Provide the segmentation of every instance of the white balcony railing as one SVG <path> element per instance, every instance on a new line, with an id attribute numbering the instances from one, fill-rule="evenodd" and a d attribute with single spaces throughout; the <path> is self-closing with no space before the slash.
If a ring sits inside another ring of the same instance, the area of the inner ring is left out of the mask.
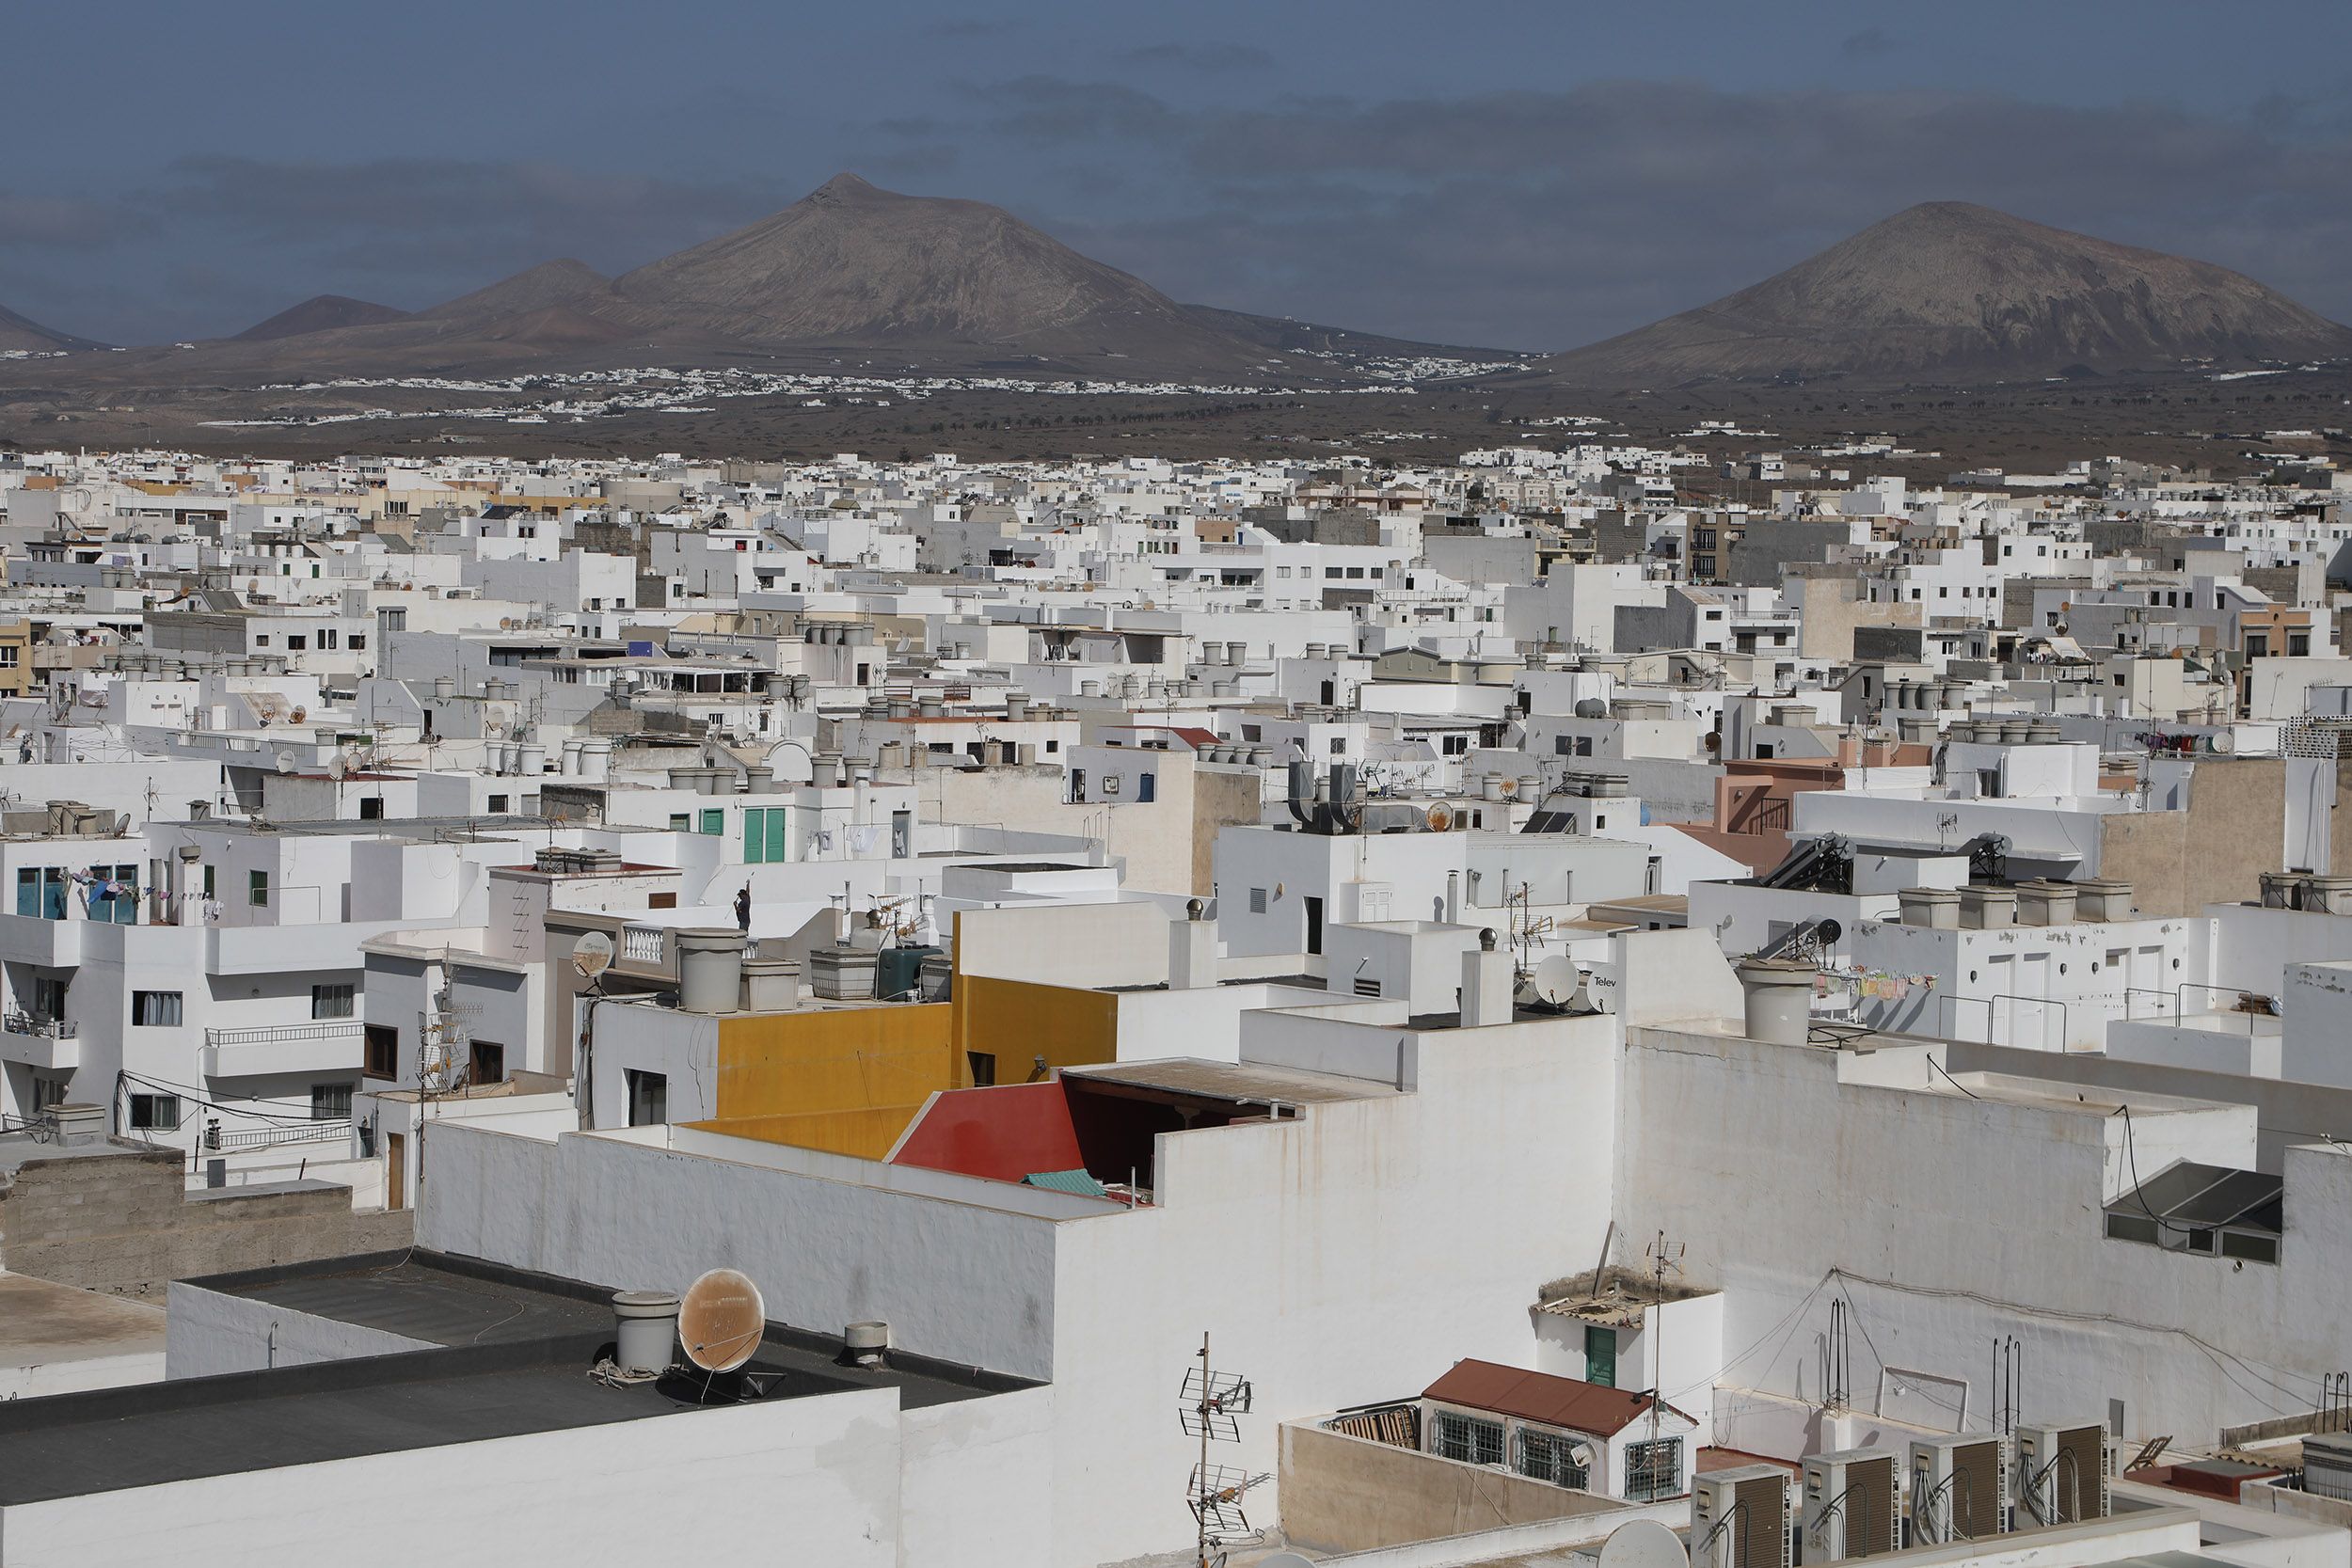
<path id="1" fill-rule="evenodd" d="M 624 927 L 620 957 L 626 961 L 660 966 L 665 962 L 667 933 L 665 927 L 656 927 L 632 926 Z"/>

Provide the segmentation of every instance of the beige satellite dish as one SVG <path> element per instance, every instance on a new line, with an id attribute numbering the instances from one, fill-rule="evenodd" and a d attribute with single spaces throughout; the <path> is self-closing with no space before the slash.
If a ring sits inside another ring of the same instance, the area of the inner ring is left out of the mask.
<path id="1" fill-rule="evenodd" d="M 614 946 L 610 937 L 604 932 L 592 930 L 580 936 L 573 945 L 571 958 L 574 968 L 582 979 L 592 981 L 597 978 L 611 966 L 614 954 Z"/>
<path id="2" fill-rule="evenodd" d="M 1690 1568 L 1690 1558 L 1681 1542 L 1668 1527 L 1656 1520 L 1636 1520 L 1621 1526 L 1608 1536 L 1598 1554 L 1598 1568 Z"/>
<path id="3" fill-rule="evenodd" d="M 717 1373 L 732 1372 L 745 1364 L 760 1344 L 765 1331 L 764 1302 L 755 1282 L 737 1270 L 723 1268 L 706 1272 L 690 1287 L 682 1299 L 678 1323 L 680 1341 L 689 1359 L 698 1368 Z"/>

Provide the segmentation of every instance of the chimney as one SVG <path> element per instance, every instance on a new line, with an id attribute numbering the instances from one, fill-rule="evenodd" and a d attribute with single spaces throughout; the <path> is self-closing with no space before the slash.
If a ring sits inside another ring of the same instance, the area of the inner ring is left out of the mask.
<path id="1" fill-rule="evenodd" d="M 1188 900 L 1185 916 L 1169 924 L 1168 990 L 1174 990 L 1200 989 L 1216 985 L 1216 925 L 1203 918 L 1204 904 L 1198 898 Z"/>
<path id="2" fill-rule="evenodd" d="M 1460 1025 L 1467 1029 L 1510 1022 L 1513 1019 L 1513 998 L 1516 977 L 1511 954 L 1497 950 L 1496 934 L 1491 927 L 1481 930 L 1478 947 L 1463 953 L 1460 1001 Z"/>
<path id="3" fill-rule="evenodd" d="M 1744 993 L 1744 1031 L 1749 1037 L 1768 1043 L 1802 1046 L 1808 1037 L 1811 1004 L 1817 972 L 1813 964 L 1791 958 L 1747 958 L 1737 964 L 1737 973 Z"/>

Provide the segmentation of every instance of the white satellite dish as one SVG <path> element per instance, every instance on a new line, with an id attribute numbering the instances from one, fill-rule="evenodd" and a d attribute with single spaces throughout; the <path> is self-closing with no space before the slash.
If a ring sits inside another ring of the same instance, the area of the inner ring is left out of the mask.
<path id="1" fill-rule="evenodd" d="M 2234 752 L 2234 737 L 2231 732 L 2224 731 L 2215 734 L 2210 740 L 2211 750 L 2219 754 L 2229 754 Z"/>
<path id="2" fill-rule="evenodd" d="M 1637 1520 L 1617 1528 L 1605 1541 L 1597 1558 L 1600 1568 L 1690 1568 L 1690 1558 L 1681 1542 L 1668 1527 L 1656 1520 Z"/>
<path id="3" fill-rule="evenodd" d="M 1556 1006 L 1565 1005 L 1575 995 L 1581 979 L 1580 967 L 1565 955 L 1554 955 L 1541 959 L 1535 967 L 1531 982 L 1535 992 L 1544 1002 Z"/>
<path id="4" fill-rule="evenodd" d="M 297 761 L 294 753 L 288 751 L 278 751 L 275 755 L 275 767 L 277 771 L 282 774 L 290 774 L 297 770 Z"/>
<path id="5" fill-rule="evenodd" d="M 593 981 L 609 969 L 614 955 L 614 944 L 605 932 L 592 930 L 580 936 L 573 945 L 571 957 L 574 969 L 583 979 Z"/>
<path id="6" fill-rule="evenodd" d="M 350 766 L 348 758 L 341 751 L 330 754 L 326 764 L 326 770 L 330 779 L 340 782 L 346 776 Z"/>

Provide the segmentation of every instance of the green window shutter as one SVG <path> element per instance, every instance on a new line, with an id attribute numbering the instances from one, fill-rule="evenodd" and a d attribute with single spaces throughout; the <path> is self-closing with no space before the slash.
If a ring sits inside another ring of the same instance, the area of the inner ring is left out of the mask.
<path id="1" fill-rule="evenodd" d="M 767 809 L 766 840 L 766 861 L 771 864 L 787 861 L 787 809 L 780 806 Z"/>
<path id="2" fill-rule="evenodd" d="M 747 863 L 760 863 L 764 861 L 763 809 L 747 807 L 743 813 L 743 847 L 744 859 Z"/>
<path id="3" fill-rule="evenodd" d="M 704 809 L 700 815 L 700 832 L 707 835 L 718 835 L 723 832 L 723 809 L 720 808 Z"/>

